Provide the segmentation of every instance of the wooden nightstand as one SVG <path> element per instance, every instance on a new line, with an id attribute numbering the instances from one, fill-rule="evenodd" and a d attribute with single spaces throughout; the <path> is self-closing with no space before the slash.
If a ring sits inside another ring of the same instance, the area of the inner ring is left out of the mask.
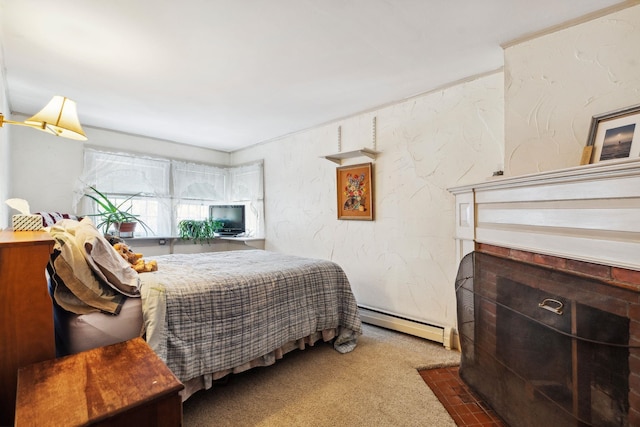
<path id="1" fill-rule="evenodd" d="M 114 426 L 132 425 L 139 426 L 182 426 L 182 400 L 179 393 L 184 387 L 168 368 L 157 356 L 141 337 L 124 342 L 94 349 L 58 359 L 46 361 L 24 367 L 19 370 L 15 423 L 15 427 L 36 426 L 77 426 L 81 425 Z"/>
<path id="2" fill-rule="evenodd" d="M 55 345 L 52 302 L 48 292 L 45 270 L 54 242 L 48 233 L 40 231 L 17 231 L 5 230 L 0 232 L 0 425 L 12 425 L 14 417 L 16 382 L 18 368 L 23 366 L 55 357 Z"/>

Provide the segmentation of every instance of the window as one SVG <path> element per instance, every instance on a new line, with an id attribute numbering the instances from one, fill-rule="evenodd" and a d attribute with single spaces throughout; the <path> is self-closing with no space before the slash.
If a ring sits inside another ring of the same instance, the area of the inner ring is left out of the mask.
<path id="1" fill-rule="evenodd" d="M 209 214 L 209 204 L 244 204 L 246 208 L 246 220 L 247 234 L 251 236 L 264 236 L 263 208 L 263 163 L 259 162 L 235 167 L 224 167 L 173 160 L 105 152 L 86 148 L 84 158 L 84 168 L 76 193 L 76 211 L 80 214 L 94 213 L 98 210 L 91 200 L 83 196 L 92 185 L 116 202 L 120 202 L 131 196 L 131 212 L 138 215 L 157 236 L 177 236 L 177 225 L 181 219 L 206 219 Z M 138 227 L 135 236 L 145 236 L 145 230 Z"/>
<path id="2" fill-rule="evenodd" d="M 197 220 L 206 219 L 209 214 L 209 205 L 217 203 L 224 203 L 227 198 L 226 191 L 226 184 L 228 180 L 228 169 L 207 165 L 175 161 L 172 164 L 172 176 L 176 223 L 184 219 L 193 219 Z"/>

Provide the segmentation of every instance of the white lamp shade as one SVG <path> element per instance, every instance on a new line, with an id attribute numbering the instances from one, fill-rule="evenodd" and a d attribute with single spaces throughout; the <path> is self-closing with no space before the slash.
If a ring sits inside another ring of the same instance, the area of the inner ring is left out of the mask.
<path id="1" fill-rule="evenodd" d="M 59 96 L 54 96 L 44 108 L 36 114 L 25 121 L 26 124 L 37 127 L 39 129 L 57 136 L 78 140 L 88 140 L 80 124 L 77 114 L 77 108 L 75 102 L 65 97 Z"/>

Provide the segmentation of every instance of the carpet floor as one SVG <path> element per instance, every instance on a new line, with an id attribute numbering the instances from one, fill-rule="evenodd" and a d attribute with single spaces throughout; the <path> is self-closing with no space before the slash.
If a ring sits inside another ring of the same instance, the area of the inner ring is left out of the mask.
<path id="1" fill-rule="evenodd" d="M 241 374 L 230 376 L 226 383 L 214 385 L 210 390 L 199 392 L 184 402 L 184 426 L 306 426 L 419 426 L 456 427 L 455 422 L 422 378 L 419 369 L 459 365 L 459 352 L 447 350 L 440 344 L 365 324 L 364 331 L 355 350 L 347 354 L 337 353 L 330 344 L 320 343 L 303 351 L 293 351 L 270 367 L 254 369 Z"/>

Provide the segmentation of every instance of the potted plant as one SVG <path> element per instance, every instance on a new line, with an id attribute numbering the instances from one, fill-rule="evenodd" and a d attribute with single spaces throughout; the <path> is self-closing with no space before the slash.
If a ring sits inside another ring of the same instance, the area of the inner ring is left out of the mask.
<path id="1" fill-rule="evenodd" d="M 85 194 L 85 196 L 96 202 L 98 206 L 98 213 L 86 215 L 98 217 L 99 221 L 96 225 L 97 228 L 102 228 L 105 234 L 108 233 L 112 225 L 115 229 L 118 236 L 126 235 L 133 237 L 133 233 L 138 222 L 147 232 L 151 231 L 147 224 L 143 221 L 139 219 L 139 215 L 131 213 L 132 206 L 131 204 L 126 208 L 124 208 L 131 199 L 137 195 L 132 195 L 117 205 L 113 202 L 103 193 L 98 190 L 94 187 L 89 188 L 96 194 Z"/>
<path id="2" fill-rule="evenodd" d="M 223 226 L 223 222 L 212 218 L 202 220 L 181 220 L 178 225 L 179 232 L 182 239 L 189 240 L 193 240 L 195 244 L 196 242 L 202 243 L 206 242 L 209 243 L 209 240 L 215 238 L 215 233 L 219 231 Z"/>

